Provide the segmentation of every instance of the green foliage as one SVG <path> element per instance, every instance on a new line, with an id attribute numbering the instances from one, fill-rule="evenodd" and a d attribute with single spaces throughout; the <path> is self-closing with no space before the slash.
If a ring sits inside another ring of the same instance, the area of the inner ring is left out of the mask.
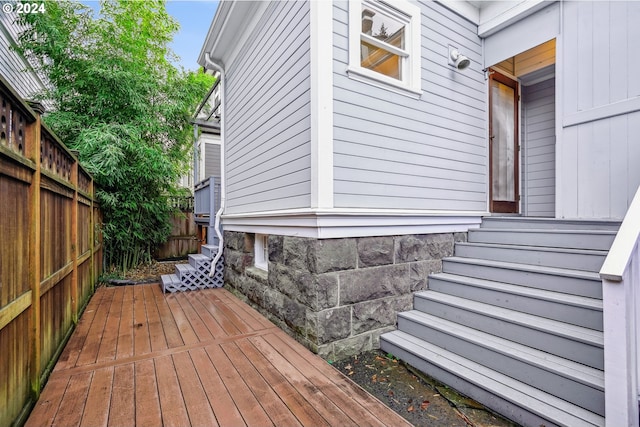
<path id="1" fill-rule="evenodd" d="M 39 96 L 52 102 L 55 108 L 44 116 L 44 121 L 69 147 L 79 150 L 81 162 L 93 175 L 98 187 L 97 194 L 103 211 L 105 223 L 103 229 L 108 261 L 124 271 L 149 258 L 154 246 L 165 241 L 169 233 L 171 209 L 166 198 L 176 192 L 175 184 L 188 167 L 192 130 L 188 119 L 213 82 L 212 76 L 177 69 L 169 62 L 173 55 L 167 46 L 179 26 L 166 12 L 164 0 L 133 1 L 119 0 L 102 0 L 100 15 L 95 18 L 91 9 L 81 4 L 66 0 L 47 3 L 46 13 L 22 15 L 20 19 L 28 28 L 20 37 L 18 50 L 33 59 L 51 83 L 51 88 Z"/>

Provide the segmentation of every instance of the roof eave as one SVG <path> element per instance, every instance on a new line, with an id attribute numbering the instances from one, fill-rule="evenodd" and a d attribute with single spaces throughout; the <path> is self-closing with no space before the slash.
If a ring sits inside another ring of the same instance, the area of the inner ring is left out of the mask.
<path id="1" fill-rule="evenodd" d="M 259 3 L 255 1 L 222 0 L 219 5 L 208 32 L 198 58 L 198 63 L 206 69 L 207 67 L 205 57 L 208 52 L 211 61 L 220 64 L 224 63 L 224 60 L 237 44 L 240 32 L 245 28 L 246 24 L 253 14 Z"/>

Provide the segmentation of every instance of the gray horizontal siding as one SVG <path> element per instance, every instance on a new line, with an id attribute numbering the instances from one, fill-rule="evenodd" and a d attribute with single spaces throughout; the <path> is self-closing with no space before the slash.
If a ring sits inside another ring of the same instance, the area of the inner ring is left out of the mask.
<path id="1" fill-rule="evenodd" d="M 226 119 L 225 156 L 227 191 L 227 212 L 231 214 L 294 208 L 310 207 L 310 81 L 309 4 L 304 2 L 274 2 L 269 5 L 264 15 L 235 60 L 227 69 L 225 115 Z"/>
<path id="2" fill-rule="evenodd" d="M 204 143 L 205 153 L 205 176 L 208 177 L 213 176 L 220 177 L 221 167 L 221 148 L 220 144 L 210 143 Z"/>
<path id="3" fill-rule="evenodd" d="M 555 79 L 553 78 L 536 84 L 522 87 L 522 114 L 523 124 L 522 128 L 523 138 L 522 144 L 524 151 L 523 166 L 524 213 L 529 216 L 555 217 Z"/>
<path id="4" fill-rule="evenodd" d="M 14 22 L 16 15 L 12 14 L 0 13 L 0 73 L 12 86 L 18 93 L 22 97 L 26 99 L 32 99 L 36 93 L 42 91 L 44 87 L 42 82 L 33 70 L 30 64 L 18 53 L 11 49 L 20 33 L 20 29 Z"/>
<path id="5" fill-rule="evenodd" d="M 481 70 L 481 46 L 476 27 L 434 2 L 421 3 L 422 13 L 421 41 L 422 45 L 421 63 L 422 97 L 417 100 L 404 95 L 349 78 L 346 72 L 348 64 L 348 2 L 334 2 L 334 180 L 335 206 L 347 208 L 385 208 L 472 211 L 487 210 L 486 90 L 484 76 Z M 456 45 L 474 64 L 460 73 L 447 65 L 448 44 Z"/>

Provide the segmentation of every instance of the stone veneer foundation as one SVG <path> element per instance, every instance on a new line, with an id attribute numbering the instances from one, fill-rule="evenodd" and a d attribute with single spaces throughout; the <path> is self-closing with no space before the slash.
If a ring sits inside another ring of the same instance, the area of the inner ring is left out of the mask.
<path id="1" fill-rule="evenodd" d="M 257 309 L 272 321 L 310 349 L 327 360 L 337 360 L 362 351 L 379 348 L 379 338 L 382 333 L 395 329 L 398 312 L 412 309 L 414 292 L 427 288 L 427 275 L 442 270 L 442 258 L 453 255 L 454 241 L 466 241 L 466 233 L 456 233 L 327 239 L 321 239 L 270 235 L 268 241 L 268 272 L 254 267 L 254 234 L 224 231 L 225 286 Z"/>

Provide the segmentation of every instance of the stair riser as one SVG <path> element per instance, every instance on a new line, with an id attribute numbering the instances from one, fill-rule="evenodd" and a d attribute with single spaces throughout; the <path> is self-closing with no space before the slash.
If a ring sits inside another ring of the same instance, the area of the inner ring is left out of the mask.
<path id="1" fill-rule="evenodd" d="M 208 257 L 202 254 L 190 254 L 188 258 L 189 264 L 193 267 L 197 269 L 202 265 L 210 265 L 211 258 Z"/>
<path id="2" fill-rule="evenodd" d="M 512 356 L 487 347 L 458 337 L 413 321 L 400 315 L 398 319 L 398 329 L 459 355 L 463 355 L 470 360 L 504 374 L 596 413 L 604 416 L 604 395 L 603 391 L 581 383 L 571 378 L 531 364 Z"/>
<path id="3" fill-rule="evenodd" d="M 217 242 L 211 245 L 203 245 L 201 248 L 201 253 L 206 256 L 212 259 L 214 258 L 218 250 Z"/>
<path id="4" fill-rule="evenodd" d="M 548 301 L 527 296 L 507 293 L 496 290 L 477 287 L 470 284 L 458 283 L 450 281 L 441 280 L 436 276 L 429 276 L 429 289 L 443 293 L 522 312 L 568 323 L 592 329 L 603 331 L 603 320 L 602 311 L 590 308 L 573 306 L 554 301 Z"/>
<path id="5" fill-rule="evenodd" d="M 564 248 L 603 250 L 609 250 L 615 237 L 613 234 L 566 233 L 559 232 L 551 233 L 543 233 L 536 230 L 530 232 L 524 231 L 518 232 L 500 231 L 489 229 L 481 229 L 477 230 L 470 230 L 468 234 L 468 241 L 476 243 L 487 243 L 519 245 Z"/>
<path id="6" fill-rule="evenodd" d="M 562 268 L 574 269 L 587 271 L 598 272 L 604 262 L 605 255 L 597 255 L 573 253 L 564 253 L 532 250 L 526 249 L 501 248 L 489 247 L 469 246 L 456 244 L 455 249 L 455 255 L 460 257 L 473 258 L 506 262 L 512 262 L 531 265 L 537 265 Z"/>
<path id="7" fill-rule="evenodd" d="M 585 342 L 574 340 L 568 337 L 560 336 L 519 324 L 509 322 L 482 314 L 423 298 L 416 295 L 414 302 L 415 309 L 429 314 L 438 317 L 470 327 L 540 350 L 599 369 L 603 369 L 604 362 L 603 349 Z"/>
<path id="8" fill-rule="evenodd" d="M 517 219 L 511 218 L 487 217 L 482 220 L 481 228 L 524 229 L 545 229 L 558 230 L 562 229 L 579 230 L 600 230 L 617 231 L 620 226 L 620 222 L 612 221 L 558 220 L 558 219 L 541 220 L 534 218 L 519 218 Z"/>
<path id="9" fill-rule="evenodd" d="M 503 416 L 508 418 L 520 425 L 530 427 L 537 427 L 541 426 L 550 427 L 557 426 L 547 419 L 537 414 L 529 409 L 516 403 L 496 395 L 477 385 L 468 381 L 432 362 L 424 359 L 386 340 L 382 335 L 380 343 L 382 350 L 395 356 L 412 366 L 441 382 L 468 396 Z"/>
<path id="10" fill-rule="evenodd" d="M 499 267 L 487 266 L 461 263 L 445 259 L 443 261 L 443 271 L 449 273 L 478 278 L 525 286 L 541 289 L 566 293 L 598 299 L 602 299 L 602 285 L 600 281 L 542 273 L 503 269 Z"/>

